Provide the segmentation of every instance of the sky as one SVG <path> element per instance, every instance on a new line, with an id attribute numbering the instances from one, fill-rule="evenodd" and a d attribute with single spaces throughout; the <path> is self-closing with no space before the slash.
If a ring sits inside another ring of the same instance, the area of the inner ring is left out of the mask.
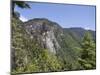
<path id="1" fill-rule="evenodd" d="M 22 9 L 16 6 L 15 9 L 16 12 L 17 10 L 20 14 L 21 15 L 20 18 L 22 21 L 25 21 L 36 18 L 46 18 L 52 21 L 56 22 L 61 26 L 64 28 L 79 27 L 87 29 L 95 30 L 95 23 L 96 25 L 95 21 L 96 23 L 95 17 L 96 11 L 94 10 L 96 10 L 95 6 L 81 5 L 64 4 L 60 4 L 48 3 L 40 3 L 32 2 L 28 2 L 29 6 L 30 4 L 31 9 Z"/>

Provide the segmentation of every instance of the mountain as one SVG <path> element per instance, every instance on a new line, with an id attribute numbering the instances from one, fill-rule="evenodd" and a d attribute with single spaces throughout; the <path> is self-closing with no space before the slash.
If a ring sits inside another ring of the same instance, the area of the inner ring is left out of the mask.
<path id="1" fill-rule="evenodd" d="M 63 36 L 61 35 L 57 35 L 59 34 L 63 34 L 63 31 L 61 27 L 57 24 L 50 21 L 46 19 L 34 19 L 32 20 L 31 20 L 27 22 L 24 23 L 24 26 L 28 34 L 31 35 L 32 38 L 36 40 L 37 40 L 37 41 L 42 48 L 46 48 L 51 51 L 51 52 L 56 53 L 56 50 L 59 50 L 61 48 L 56 38 L 59 37 Z M 56 37 L 55 35 L 56 33 Z"/>
<path id="2" fill-rule="evenodd" d="M 46 72 L 57 71 L 74 70 L 78 70 L 83 69 L 77 59 L 80 55 L 78 49 L 77 51 L 77 47 L 81 47 L 81 43 L 83 38 L 85 34 L 85 32 L 87 32 L 89 31 L 93 38 L 94 41 L 95 37 L 95 31 L 90 30 L 86 30 L 82 28 L 63 28 L 58 24 L 47 19 L 43 18 L 36 18 L 23 23 L 23 22 L 18 19 L 13 18 L 12 21 L 12 41 L 11 49 L 12 54 L 11 59 L 12 57 L 12 71 L 15 72 Z"/>
<path id="3" fill-rule="evenodd" d="M 78 27 L 75 27 L 71 28 L 64 28 L 65 32 L 67 32 L 71 35 L 73 35 L 71 36 L 77 40 L 82 40 L 82 38 L 83 38 L 86 31 L 90 32 L 94 40 L 95 40 L 95 34 L 96 32 L 92 30 L 87 30 L 83 28 Z M 75 37 L 75 35 L 76 35 L 76 36 Z M 78 36 L 78 37 L 77 38 L 77 36 Z"/>

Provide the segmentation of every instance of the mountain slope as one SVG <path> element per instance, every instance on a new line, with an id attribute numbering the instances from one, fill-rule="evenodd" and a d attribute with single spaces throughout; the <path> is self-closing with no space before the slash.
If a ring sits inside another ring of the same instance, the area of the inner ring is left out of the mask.
<path id="1" fill-rule="evenodd" d="M 58 24 L 47 19 L 43 18 L 38 18 L 30 20 L 24 23 L 17 19 L 13 18 L 12 21 L 12 47 L 11 45 L 12 51 L 12 71 L 15 72 L 19 72 L 17 73 L 24 72 L 43 72 L 56 71 L 73 70 L 83 69 L 80 65 L 80 64 L 77 59 L 80 54 L 77 53 L 79 53 L 76 49 L 77 47 L 81 47 L 81 42 L 83 38 L 85 33 L 87 30 L 82 29 L 78 28 L 63 28 Z M 93 31 L 91 31 L 94 38 L 95 32 Z"/>
<path id="2" fill-rule="evenodd" d="M 80 46 L 80 44 L 82 41 L 86 32 L 89 32 L 92 36 L 92 37 L 95 42 L 95 36 L 96 38 L 95 31 L 91 30 L 86 30 L 82 28 L 75 27 L 73 28 L 64 28 L 65 35 L 70 35 L 71 36 L 70 39 L 71 37 L 74 41 L 73 44 L 76 46 Z M 74 43 L 75 42 L 75 45 Z"/>
<path id="3" fill-rule="evenodd" d="M 77 57 L 78 57 L 77 53 L 79 52 L 75 50 L 77 46 L 78 47 L 81 47 L 81 44 L 80 44 L 85 34 L 85 32 L 89 31 L 82 28 L 76 28 L 64 29 L 61 27 L 60 26 L 60 25 L 47 19 L 43 18 L 39 19 L 41 18 L 38 18 L 36 19 L 29 20 L 29 21 L 24 23 L 26 29 L 30 34 L 31 35 L 33 36 L 31 37 L 35 37 L 37 38 L 37 42 L 41 42 L 39 44 L 42 48 L 46 49 L 45 48 L 49 50 L 51 52 L 57 55 L 57 58 L 58 56 L 61 60 L 62 61 L 66 62 L 64 63 L 63 64 L 67 63 L 65 64 L 69 64 L 69 63 L 73 66 L 73 70 L 76 69 L 80 68 L 79 67 L 78 61 L 76 61 Z M 68 70 L 68 69 L 69 68 L 65 69 Z M 94 35 L 93 37 L 95 37 Z"/>

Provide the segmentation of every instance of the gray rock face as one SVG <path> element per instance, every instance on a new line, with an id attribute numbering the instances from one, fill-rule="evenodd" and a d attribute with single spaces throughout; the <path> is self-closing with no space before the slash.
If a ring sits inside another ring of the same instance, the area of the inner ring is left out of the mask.
<path id="1" fill-rule="evenodd" d="M 45 37 L 44 41 L 46 45 L 46 49 L 47 47 L 51 52 L 56 53 L 56 49 L 57 51 L 60 47 L 54 35 L 53 31 L 47 31 L 45 34 L 47 35 L 43 37 Z"/>
<path id="2" fill-rule="evenodd" d="M 48 19 L 34 19 L 32 20 L 31 20 L 27 22 L 24 23 L 24 25 L 28 34 L 30 34 L 30 38 L 35 39 L 36 39 L 36 42 L 37 40 L 39 44 L 42 48 L 47 49 L 51 52 L 55 54 L 57 50 L 59 50 L 61 48 L 55 36 L 56 32 L 54 31 L 58 29 L 57 28 L 59 29 L 57 30 L 61 30 L 58 28 L 60 26 L 56 26 L 56 24 L 47 20 Z"/>

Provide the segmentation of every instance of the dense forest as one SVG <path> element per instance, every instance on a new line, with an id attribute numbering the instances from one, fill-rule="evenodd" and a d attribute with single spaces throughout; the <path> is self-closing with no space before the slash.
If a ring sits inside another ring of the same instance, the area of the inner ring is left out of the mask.
<path id="1" fill-rule="evenodd" d="M 84 70 L 95 69 L 96 67 L 96 36 L 95 32 L 97 31 L 89 30 L 84 30 L 86 29 L 76 27 L 72 28 L 63 28 L 58 24 L 45 18 L 38 18 L 32 19 L 26 22 L 22 22 L 18 17 L 19 17 L 19 13 L 15 13 L 13 10 L 13 15 L 11 21 L 11 60 L 11 70 L 12 74 L 26 73 L 49 72 L 65 71 L 80 70 Z M 27 5 L 26 3 L 26 7 L 30 7 Z M 24 4 L 23 8 L 25 6 Z M 21 5 L 20 3 L 19 5 Z"/>

